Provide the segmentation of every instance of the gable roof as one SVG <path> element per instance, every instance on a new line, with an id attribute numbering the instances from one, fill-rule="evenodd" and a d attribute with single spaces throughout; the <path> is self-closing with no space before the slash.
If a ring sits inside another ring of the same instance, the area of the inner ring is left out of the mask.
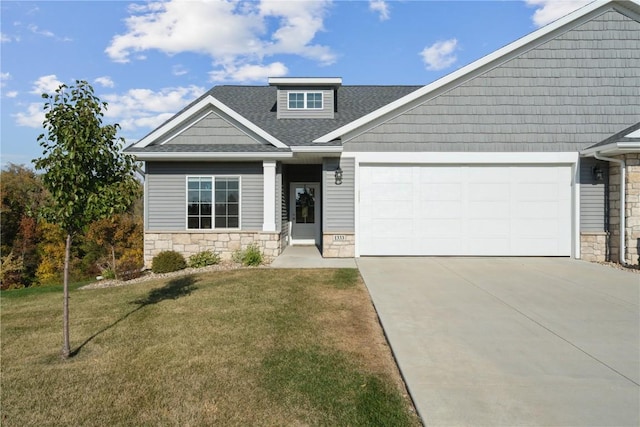
<path id="1" fill-rule="evenodd" d="M 590 155 L 595 153 L 608 154 L 622 154 L 630 152 L 640 152 L 640 122 L 639 122 L 623 130 L 600 142 L 589 147 L 580 153 L 584 155 Z"/>
<path id="2" fill-rule="evenodd" d="M 167 137 L 174 131 L 208 108 L 215 108 L 233 121 L 238 123 L 262 138 L 274 147 L 284 149 L 297 146 L 325 146 L 340 145 L 340 142 L 317 144 L 311 142 L 316 138 L 353 121 L 421 87 L 422 86 L 340 86 L 336 93 L 337 110 L 332 119 L 278 119 L 276 108 L 277 88 L 273 86 L 230 86 L 224 85 L 214 87 L 136 143 L 127 148 L 128 152 L 136 153 L 151 152 L 172 152 L 194 150 L 204 151 L 202 145 L 184 145 L 180 148 L 159 148 L 165 145 L 154 145 Z M 225 145 L 207 148 L 207 152 L 218 150 L 224 152 L 232 151 L 232 147 Z M 238 151 L 244 151 L 248 148 L 238 147 Z"/>
<path id="3" fill-rule="evenodd" d="M 432 98 L 508 61 L 521 54 L 613 8 L 635 20 L 640 16 L 640 0 L 597 0 L 539 29 L 492 53 L 405 96 L 324 135 L 314 140 L 315 143 L 324 143 L 334 140 L 354 137 L 364 132 L 380 123 L 397 116 Z"/>

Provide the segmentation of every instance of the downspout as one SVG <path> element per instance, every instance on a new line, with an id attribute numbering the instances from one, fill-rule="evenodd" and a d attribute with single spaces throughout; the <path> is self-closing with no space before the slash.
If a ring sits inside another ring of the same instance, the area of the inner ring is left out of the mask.
<path id="1" fill-rule="evenodd" d="M 598 152 L 594 152 L 595 159 L 616 163 L 620 165 L 620 206 L 619 210 L 620 218 L 619 222 L 620 228 L 620 241 L 619 260 L 622 265 L 626 265 L 626 252 L 625 248 L 626 238 L 625 234 L 626 225 L 625 223 L 626 199 L 625 195 L 626 191 L 626 165 L 624 160 L 601 156 Z"/>

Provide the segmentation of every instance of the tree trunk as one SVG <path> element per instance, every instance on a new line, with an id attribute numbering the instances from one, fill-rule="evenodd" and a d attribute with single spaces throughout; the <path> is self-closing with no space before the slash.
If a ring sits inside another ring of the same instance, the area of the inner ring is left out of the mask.
<path id="1" fill-rule="evenodd" d="M 70 253 L 72 237 L 71 234 L 67 234 L 65 250 L 65 257 L 63 279 L 63 338 L 62 357 L 65 359 L 69 358 L 70 354 L 69 323 L 69 290 L 68 283 L 69 275 Z"/>
<path id="2" fill-rule="evenodd" d="M 111 249 L 112 263 L 113 272 L 115 279 L 118 279 L 118 276 L 116 262 L 115 249 L 115 245 L 111 245 Z"/>

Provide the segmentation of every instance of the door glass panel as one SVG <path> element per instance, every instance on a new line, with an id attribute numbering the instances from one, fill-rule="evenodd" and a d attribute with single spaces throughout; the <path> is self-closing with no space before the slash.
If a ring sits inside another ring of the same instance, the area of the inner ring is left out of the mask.
<path id="1" fill-rule="evenodd" d="M 315 223 L 315 189 L 311 187 L 302 186 L 295 188 L 296 200 L 296 217 L 295 222 L 299 224 L 311 224 Z"/>

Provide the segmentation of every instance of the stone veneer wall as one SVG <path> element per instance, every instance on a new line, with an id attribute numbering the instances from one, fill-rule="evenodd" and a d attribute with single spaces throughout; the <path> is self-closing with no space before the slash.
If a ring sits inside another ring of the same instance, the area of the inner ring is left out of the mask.
<path id="1" fill-rule="evenodd" d="M 355 236 L 353 232 L 347 233 L 323 233 L 322 256 L 326 258 L 353 258 L 355 255 Z"/>
<path id="2" fill-rule="evenodd" d="M 608 260 L 608 232 L 581 232 L 580 240 L 581 246 L 581 259 L 592 262 L 603 262 Z"/>
<path id="3" fill-rule="evenodd" d="M 616 157 L 625 160 L 626 164 L 626 202 L 624 207 L 626 219 L 626 240 L 625 244 L 626 248 L 626 263 L 633 265 L 638 265 L 640 253 L 640 154 L 625 154 L 627 155 Z M 619 262 L 619 241 L 620 191 L 620 167 L 616 164 L 611 164 L 610 171 L 610 213 L 609 217 L 610 241 L 610 261 Z"/>
<path id="4" fill-rule="evenodd" d="M 188 261 L 189 256 L 203 251 L 210 250 L 220 255 L 223 260 L 230 260 L 234 252 L 255 243 L 262 251 L 268 262 L 279 255 L 281 251 L 281 234 L 276 232 L 271 233 L 261 232 L 233 232 L 229 233 L 211 232 L 205 232 L 198 230 L 193 231 L 160 233 L 156 232 L 145 232 L 144 243 L 144 257 L 145 267 L 150 268 L 153 257 L 158 253 L 165 250 L 173 250 L 183 254 Z"/>

